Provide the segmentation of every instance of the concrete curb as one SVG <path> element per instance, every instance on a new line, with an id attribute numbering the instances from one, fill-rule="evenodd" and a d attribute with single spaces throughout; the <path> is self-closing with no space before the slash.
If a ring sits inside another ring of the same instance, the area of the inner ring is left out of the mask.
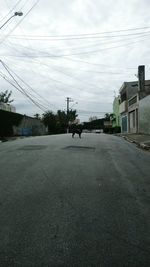
<path id="1" fill-rule="evenodd" d="M 132 140 L 125 136 L 122 136 L 125 140 L 131 143 L 137 143 L 133 140 Z"/>
<path id="2" fill-rule="evenodd" d="M 143 149 L 148 150 L 150 151 L 150 149 L 149 145 L 143 144 L 145 143 L 142 143 L 138 144 L 139 147 Z"/>
<path id="3" fill-rule="evenodd" d="M 17 136 L 15 137 L 10 137 L 6 138 L 8 137 L 1 139 L 0 138 L 0 143 L 7 142 L 8 141 L 9 142 L 13 141 L 27 138 L 32 137 L 34 136 Z"/>
<path id="4" fill-rule="evenodd" d="M 144 143 L 140 143 L 134 140 L 127 138 L 129 137 L 123 136 L 122 136 L 125 140 L 131 143 L 135 143 L 137 146 L 145 150 L 149 150 L 150 152 L 150 146 Z"/>

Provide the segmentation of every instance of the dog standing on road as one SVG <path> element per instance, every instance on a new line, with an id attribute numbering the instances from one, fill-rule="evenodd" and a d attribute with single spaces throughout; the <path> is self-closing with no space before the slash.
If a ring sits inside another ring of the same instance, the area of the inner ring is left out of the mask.
<path id="1" fill-rule="evenodd" d="M 79 135 L 79 138 L 81 138 L 82 130 L 80 129 L 75 129 L 77 130 L 74 129 L 72 133 L 72 138 L 74 138 L 74 135 L 77 134 Z"/>

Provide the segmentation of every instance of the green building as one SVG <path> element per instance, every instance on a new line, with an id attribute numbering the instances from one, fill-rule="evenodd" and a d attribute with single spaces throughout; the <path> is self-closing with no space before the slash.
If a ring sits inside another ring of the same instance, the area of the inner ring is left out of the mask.
<path id="1" fill-rule="evenodd" d="M 118 96 L 114 98 L 113 105 L 113 112 L 111 120 L 112 122 L 112 128 L 120 127 L 120 119 L 119 106 L 120 100 L 119 96 Z"/>

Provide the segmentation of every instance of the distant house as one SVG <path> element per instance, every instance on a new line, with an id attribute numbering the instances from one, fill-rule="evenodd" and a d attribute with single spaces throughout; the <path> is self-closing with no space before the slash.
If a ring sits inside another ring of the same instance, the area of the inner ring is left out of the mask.
<path id="1" fill-rule="evenodd" d="M 12 112 L 16 112 L 16 108 L 12 105 L 1 102 L 0 103 L 0 110 L 2 110 Z"/>

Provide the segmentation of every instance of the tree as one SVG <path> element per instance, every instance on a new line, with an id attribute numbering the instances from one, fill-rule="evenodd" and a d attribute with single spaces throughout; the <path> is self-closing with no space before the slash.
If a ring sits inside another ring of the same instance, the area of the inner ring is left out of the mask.
<path id="1" fill-rule="evenodd" d="M 73 123 L 78 115 L 76 114 L 76 110 L 69 110 L 67 114 L 66 115 L 65 111 L 58 110 L 56 114 L 55 115 L 52 111 L 48 111 L 43 114 L 42 120 L 44 123 L 48 128 L 48 133 L 51 134 L 51 133 L 55 134 L 66 133 L 66 132 L 69 122 Z"/>
<path id="2" fill-rule="evenodd" d="M 112 113 L 106 113 L 105 116 L 105 120 L 108 121 L 112 121 L 113 117 L 114 119 L 114 114 Z"/>
<path id="3" fill-rule="evenodd" d="M 78 115 L 76 112 L 78 111 L 74 110 L 70 109 L 72 110 L 69 110 L 67 114 L 68 122 L 74 122 Z"/>
<path id="4" fill-rule="evenodd" d="M 110 121 L 110 114 L 108 113 L 106 113 L 104 118 L 105 118 L 106 121 Z"/>
<path id="5" fill-rule="evenodd" d="M 47 125 L 48 129 L 48 133 L 50 134 L 54 134 L 57 133 L 57 129 L 56 127 L 57 123 L 57 119 L 55 114 L 51 111 L 48 111 L 44 113 L 43 116 L 42 120 L 46 127 Z"/>
<path id="6" fill-rule="evenodd" d="M 64 133 L 66 132 L 67 124 L 68 126 L 68 122 L 67 113 L 66 115 L 65 111 L 58 110 L 57 113 L 56 118 L 57 116 L 57 132 L 60 133 Z"/>
<path id="7" fill-rule="evenodd" d="M 69 110 L 66 115 L 65 111 L 58 110 L 57 113 L 57 132 L 60 133 L 65 133 L 68 127 L 68 125 L 73 123 L 78 115 L 76 114 L 76 110 Z"/>
<path id="8" fill-rule="evenodd" d="M 84 122 L 83 125 L 83 129 L 91 130 L 96 129 L 103 129 L 104 127 L 104 118 L 100 119 L 94 120 L 88 122 Z"/>
<path id="9" fill-rule="evenodd" d="M 7 89 L 5 92 L 1 92 L 0 95 L 0 103 L 4 103 L 9 104 L 15 100 L 10 100 L 10 99 L 12 92 L 11 90 L 10 93 Z"/>

